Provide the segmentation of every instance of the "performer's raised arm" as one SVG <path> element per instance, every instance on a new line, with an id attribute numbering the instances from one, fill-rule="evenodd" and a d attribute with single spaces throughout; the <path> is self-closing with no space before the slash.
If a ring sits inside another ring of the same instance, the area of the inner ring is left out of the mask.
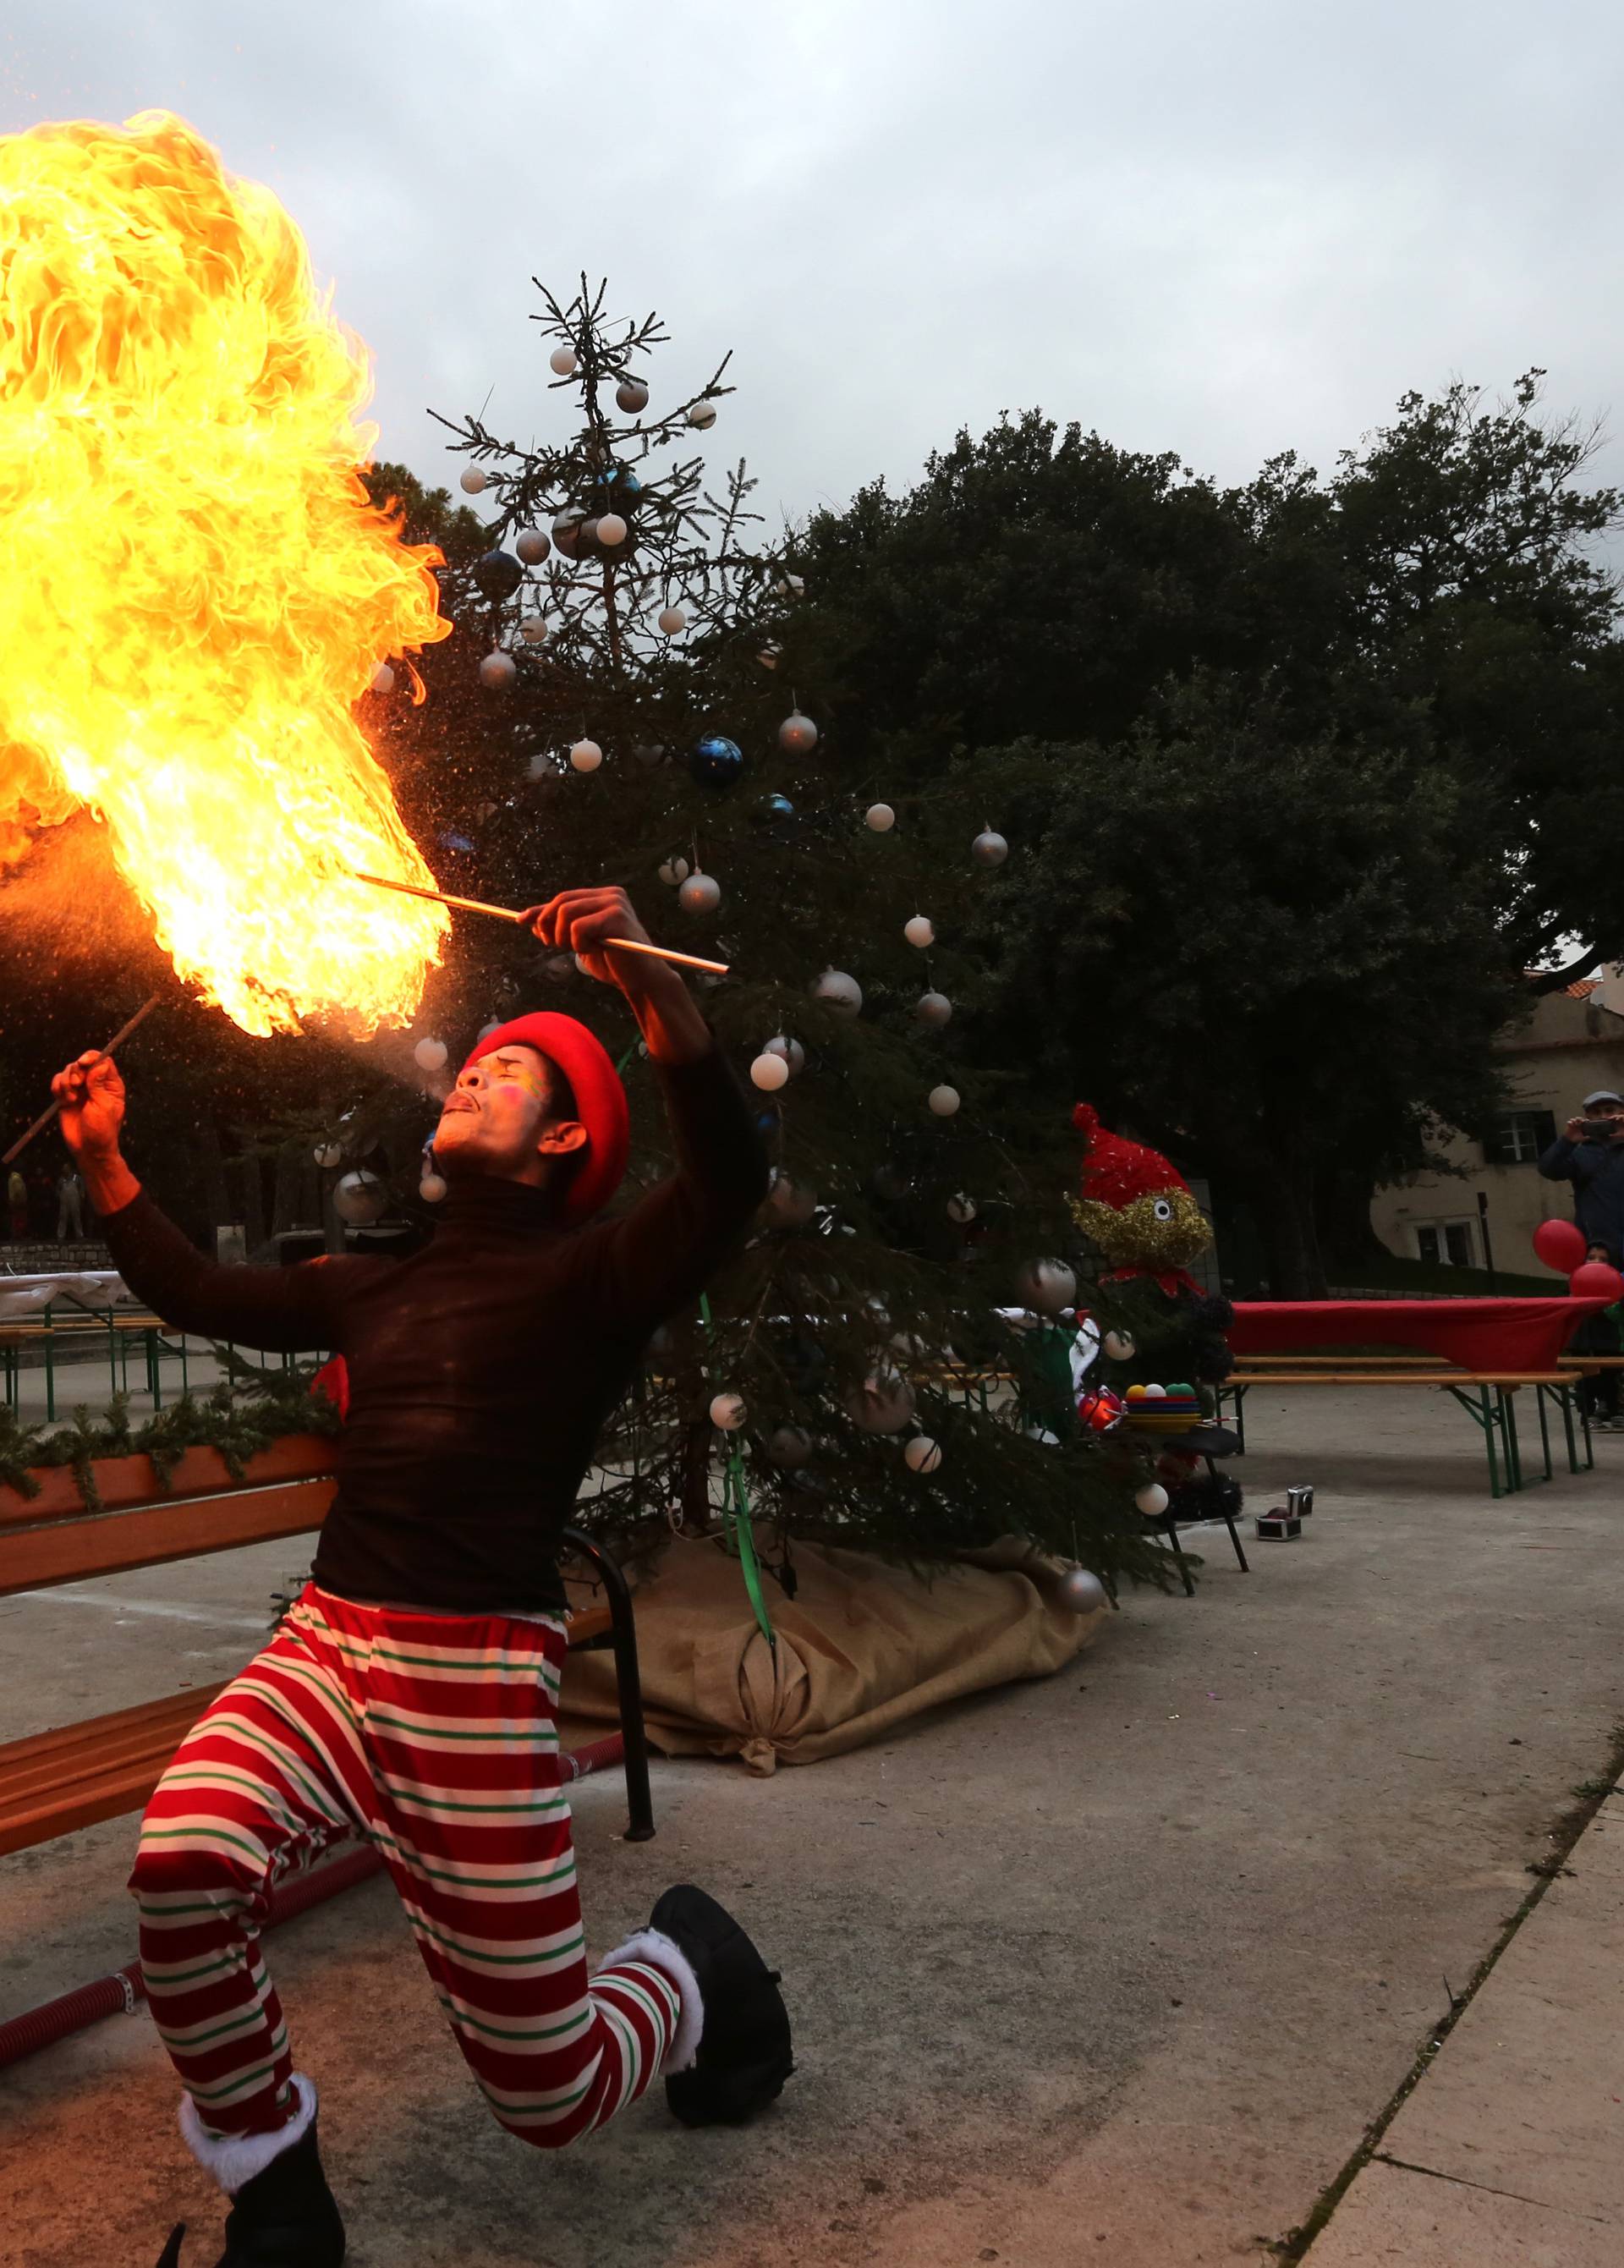
<path id="1" fill-rule="evenodd" d="M 132 1292 L 173 1327 L 266 1350 L 295 1351 L 328 1345 L 331 1336 L 330 1265 L 318 1261 L 290 1268 L 219 1265 L 206 1259 L 144 1191 L 121 1152 L 126 1096 L 122 1077 L 114 1061 L 90 1050 L 57 1074 L 51 1086 L 61 1104 L 60 1124 L 103 1227 L 115 1267 Z"/>

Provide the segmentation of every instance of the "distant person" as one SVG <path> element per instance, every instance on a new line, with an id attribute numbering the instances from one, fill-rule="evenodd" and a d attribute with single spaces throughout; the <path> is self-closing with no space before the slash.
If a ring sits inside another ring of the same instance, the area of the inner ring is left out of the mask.
<path id="1" fill-rule="evenodd" d="M 26 1241 L 29 1228 L 29 1207 L 27 1186 L 21 1172 L 13 1167 L 7 1180 L 6 1195 L 11 1241 L 19 1242 Z"/>
<path id="2" fill-rule="evenodd" d="M 1617 1357 L 1624 1352 L 1624 1301 L 1587 1315 L 1576 1329 L 1566 1350 L 1572 1354 Z M 1586 1420 L 1600 1430 L 1624 1430 L 1624 1420 L 1620 1418 L 1620 1373 L 1612 1368 L 1581 1376 L 1578 1389 L 1579 1404 Z M 1585 1254 L 1585 1261 L 1618 1267 L 1618 1252 L 1601 1242 L 1591 1242 Z"/>
<path id="3" fill-rule="evenodd" d="M 1585 1097 L 1580 1109 L 1538 1160 L 1538 1171 L 1544 1178 L 1572 1183 L 1576 1221 L 1589 1243 L 1605 1245 L 1613 1253 L 1624 1252 L 1624 1099 L 1612 1090 L 1596 1090 Z"/>
<path id="4" fill-rule="evenodd" d="M 70 1230 L 73 1241 L 83 1241 L 85 1238 L 83 1211 L 84 1186 L 77 1173 L 70 1165 L 64 1167 L 56 1182 L 57 1211 L 56 1240 L 59 1243 L 68 1241 Z"/>

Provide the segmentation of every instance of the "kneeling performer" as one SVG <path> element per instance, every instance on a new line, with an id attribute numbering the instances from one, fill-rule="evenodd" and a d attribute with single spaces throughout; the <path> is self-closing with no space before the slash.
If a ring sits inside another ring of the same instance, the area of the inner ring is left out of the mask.
<path id="1" fill-rule="evenodd" d="M 345 1358 L 349 1399 L 333 1500 L 308 1585 L 263 1651 L 203 1713 L 147 1806 L 133 1877 L 148 2002 L 183 2084 L 180 2126 L 195 2155 L 232 2197 L 221 2268 L 337 2268 L 344 2229 L 317 2154 L 316 2090 L 294 2061 L 257 1935 L 274 1886 L 348 1838 L 372 1842 L 385 1859 L 461 2051 L 498 2122 L 526 2143 L 559 2148 L 604 2123 L 664 2075 L 672 2110 L 689 2124 L 745 2119 L 777 2096 L 791 2068 L 789 2021 L 775 1979 L 739 1925 L 695 1888 L 668 1889 L 643 1928 L 588 1976 L 555 1715 L 566 1641 L 556 1550 L 602 1425 L 621 1398 L 654 1328 L 695 1297 L 765 1194 L 766 1160 L 746 1101 L 683 983 L 668 966 L 606 943 L 645 935 L 621 891 L 564 892 L 533 917 L 535 934 L 626 994 L 661 1077 L 679 1161 L 676 1172 L 621 1219 L 594 1219 L 622 1175 L 628 1148 L 627 1099 L 606 1053 L 583 1025 L 558 1013 L 520 1017 L 480 1040 L 445 1102 L 433 1147 L 450 1194 L 432 1242 L 405 1262 L 346 1256 L 283 1268 L 210 1264 L 145 1195 L 119 1152 L 125 1090 L 112 1062 L 88 1055 L 57 1076 L 62 1124 L 124 1280 L 172 1326 L 270 1351 L 331 1350 Z"/>

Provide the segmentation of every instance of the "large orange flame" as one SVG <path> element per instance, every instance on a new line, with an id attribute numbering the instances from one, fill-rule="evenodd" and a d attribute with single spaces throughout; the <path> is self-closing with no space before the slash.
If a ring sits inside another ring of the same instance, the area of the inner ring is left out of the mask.
<path id="1" fill-rule="evenodd" d="M 178 972 L 251 1033 L 296 1030 L 307 1016 L 337 1016 L 363 1034 L 410 1018 L 449 926 L 445 910 L 339 879 L 356 868 L 431 883 L 351 711 L 381 657 L 446 636 L 430 564 L 438 553 L 402 544 L 394 523 L 370 505 L 358 475 L 377 436 L 357 419 L 371 393 L 368 355 L 317 293 L 301 234 L 268 189 L 227 175 L 216 151 L 173 115 L 148 112 L 120 129 L 75 122 L 0 138 L 0 860 L 18 855 L 33 830 L 88 807 L 106 824 L 115 860 L 147 908 Z"/>

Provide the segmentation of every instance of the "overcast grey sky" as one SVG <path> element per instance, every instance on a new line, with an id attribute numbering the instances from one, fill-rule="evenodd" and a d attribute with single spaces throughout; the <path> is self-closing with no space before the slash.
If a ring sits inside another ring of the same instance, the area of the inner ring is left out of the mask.
<path id="1" fill-rule="evenodd" d="M 932 446 L 1027 404 L 1233 480 L 1290 445 L 1324 468 L 1412 386 L 1431 391 L 1458 373 L 1504 391 L 1531 361 L 1548 366 L 1551 404 L 1611 414 L 1620 399 L 1620 100 L 1624 17 L 1617 1 L 1295 0 L 10 0 L 0 31 L 0 129 L 71 114 L 120 120 L 147 106 L 175 108 L 220 145 L 231 168 L 271 183 L 300 223 L 342 313 L 374 350 L 382 450 L 438 481 L 456 470 L 425 410 L 479 408 L 503 431 L 548 430 L 528 277 L 608 274 L 615 308 L 662 311 L 672 332 L 655 384 L 686 392 L 731 344 L 740 390 L 710 438 L 712 460 L 747 453 L 768 512 L 797 515 L 880 473 L 905 485 Z M 1613 446 L 1603 469 L 1624 478 L 1624 449 Z"/>

